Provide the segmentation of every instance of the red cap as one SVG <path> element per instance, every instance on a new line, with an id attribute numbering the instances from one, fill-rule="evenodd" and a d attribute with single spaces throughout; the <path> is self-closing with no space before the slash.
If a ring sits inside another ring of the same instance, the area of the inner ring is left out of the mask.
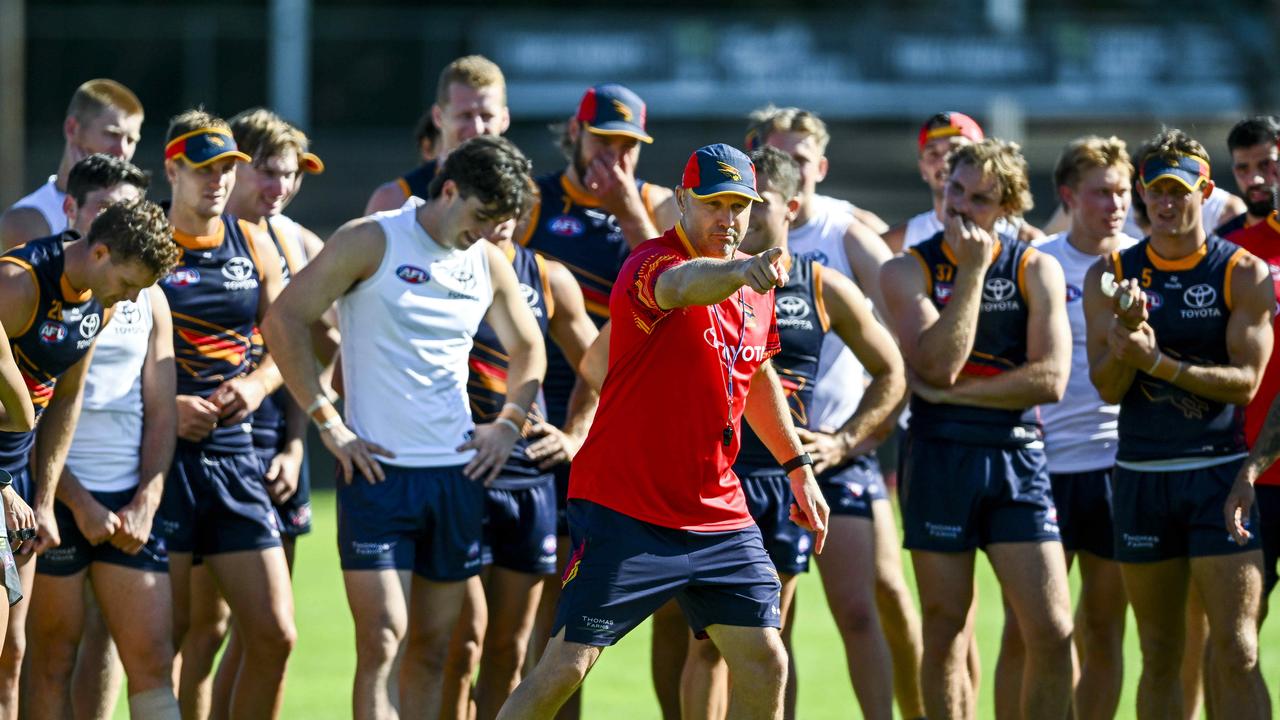
<path id="1" fill-rule="evenodd" d="M 932 116 L 921 128 L 918 137 L 918 147 L 922 151 L 930 140 L 945 137 L 964 137 L 973 142 L 981 142 L 985 136 L 981 126 L 971 117 L 962 113 L 949 111 Z"/>

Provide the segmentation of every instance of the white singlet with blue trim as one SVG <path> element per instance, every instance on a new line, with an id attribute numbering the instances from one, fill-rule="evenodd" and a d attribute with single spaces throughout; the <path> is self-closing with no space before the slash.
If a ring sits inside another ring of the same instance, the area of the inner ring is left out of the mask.
<path id="1" fill-rule="evenodd" d="M 469 355 L 474 334 L 494 298 L 484 241 L 464 250 L 446 248 L 433 239 L 417 221 L 417 210 L 424 202 L 416 197 L 399 210 L 373 214 L 385 236 L 384 257 L 373 275 L 355 285 L 339 302 L 346 422 L 357 435 L 396 453 L 387 463 L 405 467 L 439 467 L 466 464 L 475 452 L 456 450 L 474 431 L 466 389 Z"/>
<path id="2" fill-rule="evenodd" d="M 91 361 L 86 375 L 82 408 L 65 465 L 85 489 L 95 492 L 112 492 L 128 490 L 138 485 L 143 427 L 143 406 L 141 376 L 149 346 L 154 318 L 150 292 L 160 292 L 155 286 L 140 293 L 136 302 L 122 300 L 113 307 L 111 319 L 97 336 Z"/>
<path id="3" fill-rule="evenodd" d="M 14 203 L 11 209 L 24 208 L 30 208 L 38 211 L 42 214 L 50 229 L 49 235 L 60 233 L 69 227 L 63 208 L 65 192 L 58 190 L 56 186 L 57 175 L 51 175 L 46 183 L 36 190 Z"/>

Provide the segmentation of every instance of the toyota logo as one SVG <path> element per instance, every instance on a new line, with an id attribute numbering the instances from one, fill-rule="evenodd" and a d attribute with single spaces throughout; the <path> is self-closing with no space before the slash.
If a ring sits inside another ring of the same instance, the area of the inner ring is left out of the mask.
<path id="1" fill-rule="evenodd" d="M 96 335 L 100 327 L 100 317 L 96 312 L 85 316 L 81 321 L 79 327 L 81 336 L 86 339 L 91 339 Z"/>
<path id="2" fill-rule="evenodd" d="M 1210 285 L 1201 283 L 1193 286 L 1187 289 L 1184 293 L 1183 299 L 1185 304 L 1192 308 L 1205 308 L 1215 304 L 1217 297 L 1217 292 L 1215 288 Z"/>
<path id="3" fill-rule="evenodd" d="M 135 325 L 141 321 L 141 312 L 138 306 L 134 303 L 127 300 L 123 300 L 116 304 L 115 313 L 115 319 L 123 325 Z"/>
<path id="4" fill-rule="evenodd" d="M 232 281 L 242 281 L 247 280 L 253 275 L 253 264 L 249 259 L 242 257 L 233 257 L 226 262 L 221 269 L 222 274 L 228 279 Z"/>
<path id="5" fill-rule="evenodd" d="M 1006 301 L 1012 298 L 1016 291 L 1016 287 L 1013 281 L 1005 278 L 991 278 L 986 281 L 983 294 L 985 300 L 989 302 L 1001 302 Z"/>
<path id="6" fill-rule="evenodd" d="M 451 273 L 453 278 L 459 282 L 463 289 L 469 290 L 475 287 L 476 281 L 474 274 L 468 269 L 464 267 L 456 269 Z"/>
<path id="7" fill-rule="evenodd" d="M 777 298 L 776 303 L 776 309 L 779 314 L 794 319 L 801 319 L 807 317 L 810 312 L 809 304 L 802 298 L 790 296 Z"/>

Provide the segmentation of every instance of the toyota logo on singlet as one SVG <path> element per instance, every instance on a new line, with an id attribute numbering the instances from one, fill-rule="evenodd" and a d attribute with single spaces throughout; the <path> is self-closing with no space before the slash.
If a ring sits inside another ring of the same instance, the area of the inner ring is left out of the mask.
<path id="1" fill-rule="evenodd" d="M 96 312 L 85 316 L 81 321 L 79 327 L 80 333 L 83 338 L 88 339 L 93 338 L 97 333 L 100 327 L 100 317 Z"/>
<path id="2" fill-rule="evenodd" d="M 137 304 L 126 300 L 121 300 L 115 307 L 114 320 L 123 325 L 131 326 L 137 324 L 141 321 L 141 311 Z"/>
<path id="3" fill-rule="evenodd" d="M 1012 298 L 1016 290 L 1016 286 L 1011 280 L 1004 278 L 989 278 L 984 285 L 983 296 L 984 300 L 991 302 L 1003 302 Z"/>
<path id="4" fill-rule="evenodd" d="M 529 307 L 535 307 L 539 300 L 539 295 L 536 289 L 533 287 L 524 283 L 520 283 L 520 289 L 521 295 Z"/>
<path id="5" fill-rule="evenodd" d="M 464 290 L 469 290 L 475 287 L 476 281 L 474 274 L 468 268 L 458 268 L 451 273 L 452 277 L 459 282 Z"/>
<path id="6" fill-rule="evenodd" d="M 776 309 L 779 315 L 792 319 L 801 319 L 806 317 L 810 312 L 809 304 L 803 299 L 798 297 L 787 296 L 776 299 Z"/>
<path id="7" fill-rule="evenodd" d="M 1210 285 L 1201 283 L 1193 286 L 1185 290 L 1183 298 L 1185 303 L 1188 307 L 1200 309 L 1208 307 L 1214 304 L 1217 298 L 1217 290 Z"/>
<path id="8" fill-rule="evenodd" d="M 249 279 L 253 273 L 253 262 L 246 258 L 237 256 L 230 259 L 222 266 L 221 271 L 224 276 L 229 280 L 233 281 L 243 281 Z"/>

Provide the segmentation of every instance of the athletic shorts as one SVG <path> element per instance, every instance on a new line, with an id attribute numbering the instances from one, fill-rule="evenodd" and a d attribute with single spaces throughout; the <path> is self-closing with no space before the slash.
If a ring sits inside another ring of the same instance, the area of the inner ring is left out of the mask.
<path id="1" fill-rule="evenodd" d="M 308 455 L 304 453 L 299 475 L 296 492 L 282 503 L 273 503 L 282 535 L 290 537 L 295 537 L 310 533 L 312 528 L 311 490 Z M 276 454 L 275 449 L 255 448 L 255 452 L 259 457 L 265 471 Z"/>
<path id="2" fill-rule="evenodd" d="M 168 573 L 168 559 L 164 541 L 157 534 L 157 530 L 153 524 L 152 532 L 146 544 L 134 555 L 127 554 L 108 541 L 93 546 L 84 536 L 76 523 L 74 515 L 70 508 L 61 502 L 56 501 L 54 510 L 61 541 L 58 547 L 47 550 L 37 558 L 36 572 L 52 576 L 70 576 L 88 568 L 91 563 L 100 562 L 149 572 Z M 130 503 L 136 495 L 136 487 L 128 490 L 109 492 L 89 492 L 97 502 L 114 512 Z"/>
<path id="3" fill-rule="evenodd" d="M 34 480 L 29 466 L 25 466 L 11 474 L 11 486 L 16 493 L 25 501 L 28 506 L 34 507 L 34 495 L 35 489 Z"/>
<path id="4" fill-rule="evenodd" d="M 339 477 L 337 488 L 338 544 L 342 570 L 409 570 L 431 581 L 461 581 L 478 574 L 481 568 L 481 546 L 485 496 L 483 483 L 465 477 L 462 466 L 407 468 L 381 463 L 386 480 L 371 484 L 357 473 L 349 485 Z"/>
<path id="5" fill-rule="evenodd" d="M 794 575 L 808 571 L 812 546 L 812 535 L 798 526 L 790 518 L 790 509 L 793 499 L 788 476 L 779 469 L 775 472 L 761 471 L 742 475 L 740 479 L 749 511 L 759 528 L 766 551 L 777 572 L 781 574 Z"/>
<path id="6" fill-rule="evenodd" d="M 966 444 L 918 437 L 909 433 L 904 448 L 904 473 L 900 490 L 905 537 L 904 545 L 907 549 L 937 552 L 963 552 L 997 543 L 1061 541 L 1044 451 L 1038 448 L 1006 448 Z"/>
<path id="7" fill-rule="evenodd" d="M 1252 539 L 1244 546 L 1237 545 L 1225 528 L 1224 515 L 1225 502 L 1243 459 L 1195 470 L 1162 472 L 1138 471 L 1117 467 L 1113 480 L 1114 529 L 1116 561 L 1132 563 L 1161 561 L 1174 558 L 1225 555 L 1260 549 L 1259 508 L 1255 502 L 1246 527 L 1254 530 Z"/>
<path id="8" fill-rule="evenodd" d="M 553 636 L 564 628 L 566 641 L 596 646 L 611 646 L 674 596 L 695 633 L 702 636 L 710 625 L 780 628 L 780 581 L 764 547 L 759 529 L 755 526 L 729 532 L 701 533 L 654 526 L 592 502 L 574 499 L 569 502 L 568 515 L 574 549 L 562 580 L 563 587 L 552 632 Z"/>
<path id="9" fill-rule="evenodd" d="M 169 553 L 191 553 L 200 557 L 223 553 L 258 550 L 281 546 L 281 535 L 277 517 L 263 483 L 264 468 L 254 452 L 223 454 L 182 447 L 180 443 L 165 483 L 165 489 L 157 519 L 159 530 Z"/>
<path id="10" fill-rule="evenodd" d="M 567 495 L 571 463 L 562 463 L 553 468 L 553 473 L 555 478 L 557 519 L 556 524 L 556 535 L 567 538 L 570 534 L 567 516 Z"/>
<path id="11" fill-rule="evenodd" d="M 1115 557 L 1112 500 L 1112 468 L 1076 473 L 1054 473 L 1050 475 L 1053 499 L 1056 508 L 1064 551 L 1086 551 L 1100 558 L 1111 560 Z"/>
<path id="12" fill-rule="evenodd" d="M 872 502 L 888 499 L 877 457 L 871 453 L 857 457 L 851 462 L 841 467 L 829 469 L 816 479 L 833 516 L 841 515 L 873 519 Z"/>
<path id="13" fill-rule="evenodd" d="M 1275 588 L 1278 579 L 1277 564 L 1280 559 L 1280 485 L 1272 485 L 1256 484 L 1255 489 L 1255 503 L 1259 516 L 1259 526 L 1264 559 L 1264 598 Z"/>
<path id="14" fill-rule="evenodd" d="M 485 509 L 482 558 L 483 565 L 493 565 L 516 572 L 539 575 L 555 574 L 557 555 L 555 480 L 551 474 L 547 474 L 534 483 L 503 487 L 500 480 L 498 486 L 485 488 Z"/>

